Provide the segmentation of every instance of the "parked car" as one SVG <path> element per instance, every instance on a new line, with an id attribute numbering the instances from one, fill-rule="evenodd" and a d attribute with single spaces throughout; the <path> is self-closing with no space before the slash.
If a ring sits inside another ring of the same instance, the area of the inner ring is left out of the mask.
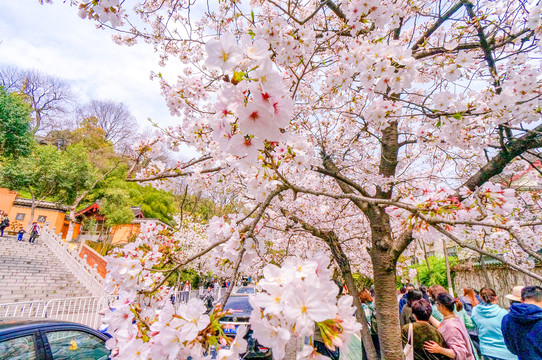
<path id="1" fill-rule="evenodd" d="M 236 288 L 234 292 L 235 294 L 239 294 L 252 295 L 256 294 L 256 290 L 255 287 L 247 286 L 243 286 Z"/>
<path id="2" fill-rule="evenodd" d="M 233 313 L 220 319 L 219 321 L 223 326 L 225 334 L 230 337 L 235 337 L 240 325 L 247 325 L 247 331 L 244 337 L 247 341 L 248 345 L 246 355 L 245 353 L 243 359 L 271 359 L 272 355 L 271 350 L 259 344 L 252 336 L 252 331 L 249 326 L 249 319 L 252 308 L 250 304 L 248 295 L 244 295 L 232 294 L 229 298 L 224 307 L 224 311 L 228 309 L 233 311 Z"/>
<path id="3" fill-rule="evenodd" d="M 107 360 L 111 352 L 105 347 L 105 343 L 110 337 L 84 325 L 68 322 L 43 319 L 22 320 L 0 319 L 0 359 L 5 360 L 55 360 L 59 359 L 66 360 Z"/>

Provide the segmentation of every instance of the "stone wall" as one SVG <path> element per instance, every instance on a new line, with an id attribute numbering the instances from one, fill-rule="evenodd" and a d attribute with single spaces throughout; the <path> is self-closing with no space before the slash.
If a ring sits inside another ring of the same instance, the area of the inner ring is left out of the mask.
<path id="1" fill-rule="evenodd" d="M 106 268 L 107 266 L 107 261 L 99 254 L 96 251 L 85 244 L 82 244 L 79 255 L 82 258 L 86 257 L 87 264 L 92 267 L 97 263 L 97 270 L 98 274 L 104 278 L 107 272 Z"/>
<path id="2" fill-rule="evenodd" d="M 455 273 L 454 286 L 457 296 L 463 296 L 463 287 L 470 287 L 479 290 L 484 287 L 488 286 L 494 289 L 499 298 L 499 305 L 508 308 L 511 303 L 503 297 L 507 294 L 510 294 L 514 286 L 537 285 L 541 285 L 538 281 L 527 276 L 517 271 L 504 266 L 498 265 L 486 266 L 489 279 L 492 283 L 488 285 L 480 266 L 473 266 L 463 265 L 454 269 Z M 542 275 L 542 265 L 538 265 L 532 270 L 536 273 Z"/>

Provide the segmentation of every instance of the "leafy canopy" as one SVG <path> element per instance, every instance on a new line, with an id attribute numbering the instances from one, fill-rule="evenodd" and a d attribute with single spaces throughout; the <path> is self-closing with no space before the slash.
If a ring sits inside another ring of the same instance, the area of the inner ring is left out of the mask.
<path id="1" fill-rule="evenodd" d="M 21 96 L 15 93 L 9 93 L 0 86 L 0 156 L 14 157 L 27 156 L 30 154 L 34 142 L 34 138 L 30 132 L 30 128 L 31 116 L 30 118 L 31 109 Z"/>

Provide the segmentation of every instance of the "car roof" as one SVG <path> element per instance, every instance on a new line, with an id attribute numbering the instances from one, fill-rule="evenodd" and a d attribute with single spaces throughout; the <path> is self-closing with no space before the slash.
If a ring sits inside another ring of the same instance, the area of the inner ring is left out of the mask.
<path id="1" fill-rule="evenodd" d="M 71 322 L 65 321 L 46 319 L 34 319 L 0 318 L 0 334 L 17 331 L 39 328 L 43 329 L 44 328 L 63 326 L 78 328 L 92 329 L 84 325 Z"/>

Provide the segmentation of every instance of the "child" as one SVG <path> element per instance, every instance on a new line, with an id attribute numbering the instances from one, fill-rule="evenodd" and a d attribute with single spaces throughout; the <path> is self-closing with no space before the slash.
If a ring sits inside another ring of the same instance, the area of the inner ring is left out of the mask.
<path id="1" fill-rule="evenodd" d="M 22 226 L 18 232 L 18 236 L 17 239 L 18 241 L 22 241 L 23 238 L 23 234 L 27 231 L 25 231 Z"/>

